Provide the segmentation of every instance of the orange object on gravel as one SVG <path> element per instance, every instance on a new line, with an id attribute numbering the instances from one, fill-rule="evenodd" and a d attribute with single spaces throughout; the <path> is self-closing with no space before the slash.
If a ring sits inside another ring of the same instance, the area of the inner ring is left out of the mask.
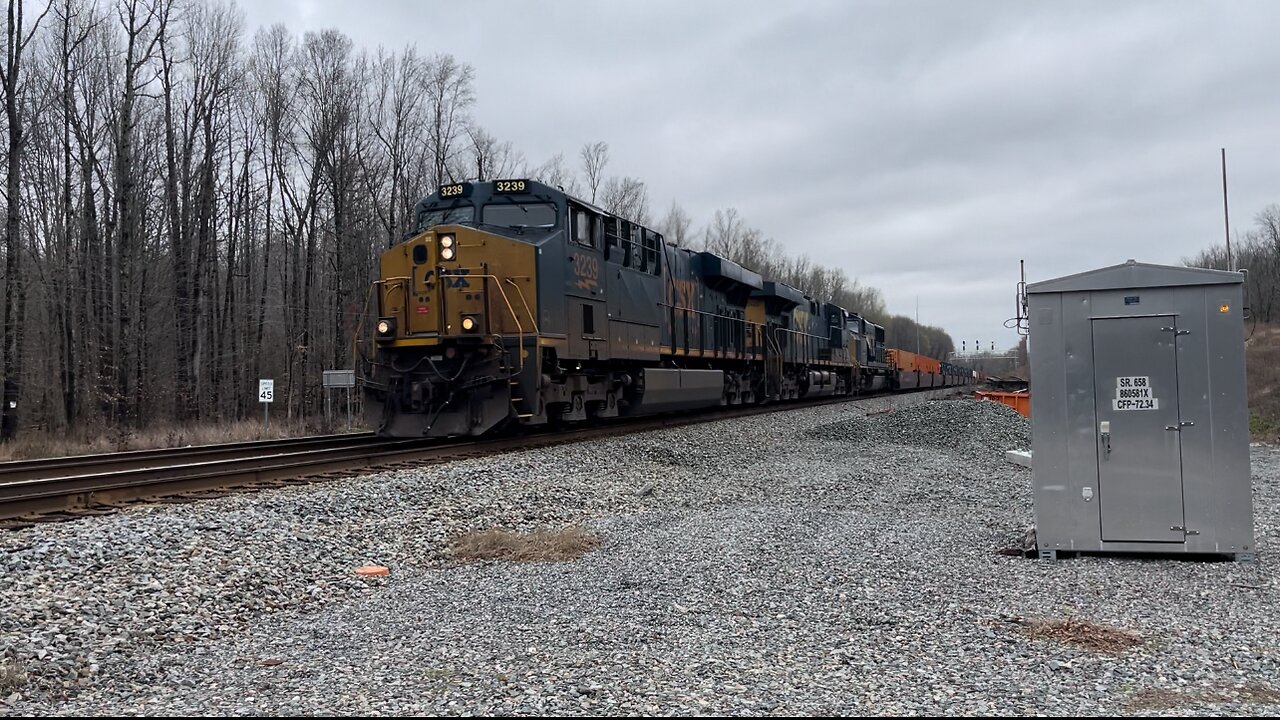
<path id="1" fill-rule="evenodd" d="M 382 566 L 371 565 L 357 568 L 355 571 L 358 575 L 366 577 L 380 577 L 389 575 L 389 568 Z"/>

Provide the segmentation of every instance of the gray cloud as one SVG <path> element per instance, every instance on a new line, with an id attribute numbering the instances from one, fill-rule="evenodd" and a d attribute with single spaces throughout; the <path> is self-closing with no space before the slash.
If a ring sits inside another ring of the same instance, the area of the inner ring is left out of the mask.
<path id="1" fill-rule="evenodd" d="M 1280 155 L 1280 46 L 1274 42 L 1280 3 L 1212 3 L 810 2 L 787 5 L 770 2 L 525 3 L 480 1 L 449 3 L 263 0 L 247 10 L 250 26 L 282 21 L 296 31 L 337 26 L 363 47 L 417 45 L 422 52 L 449 52 L 477 68 L 478 121 L 538 163 L 560 151 L 571 159 L 586 140 L 611 143 L 611 172 L 644 178 L 657 211 L 677 200 L 703 225 L 717 208 L 737 207 L 749 222 L 799 253 L 839 266 L 885 292 L 891 311 L 912 315 L 918 295 L 921 320 L 947 328 L 955 338 L 1009 346 L 1018 338 L 1001 324 L 1012 314 L 1018 259 L 1025 258 L 1033 281 L 1126 260 L 1172 263 L 1223 237 L 1218 148 L 1228 148 L 1233 228 L 1245 229 L 1261 206 L 1280 199 L 1276 160 Z"/>

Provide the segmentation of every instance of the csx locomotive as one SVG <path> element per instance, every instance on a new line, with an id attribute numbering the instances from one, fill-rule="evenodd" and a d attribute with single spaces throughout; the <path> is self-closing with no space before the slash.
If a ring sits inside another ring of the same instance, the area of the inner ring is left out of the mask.
<path id="1" fill-rule="evenodd" d="M 660 234 L 539 182 L 515 179 L 445 185 L 416 205 L 414 236 L 384 252 L 372 293 L 377 305 L 373 337 L 361 363 L 366 415 L 382 437 L 478 436 L 512 424 L 538 425 L 855 393 L 874 389 L 968 383 L 972 372 L 903 351 L 886 350 L 883 328 L 842 307 L 815 298 L 712 253 L 668 245 Z"/>

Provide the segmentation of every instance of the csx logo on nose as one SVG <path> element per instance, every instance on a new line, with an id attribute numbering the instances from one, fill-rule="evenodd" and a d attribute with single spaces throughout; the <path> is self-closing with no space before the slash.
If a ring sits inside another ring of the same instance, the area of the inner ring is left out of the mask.
<path id="1" fill-rule="evenodd" d="M 445 284 L 445 288 L 449 289 L 464 288 L 469 288 L 469 280 L 465 276 L 469 271 L 464 268 L 458 270 L 454 273 L 446 275 L 440 275 Z"/>

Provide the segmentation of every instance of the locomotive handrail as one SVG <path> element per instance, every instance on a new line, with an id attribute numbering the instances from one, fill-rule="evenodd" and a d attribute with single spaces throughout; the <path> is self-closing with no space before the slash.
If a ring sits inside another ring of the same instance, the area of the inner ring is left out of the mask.
<path id="1" fill-rule="evenodd" d="M 531 311 L 521 289 L 514 281 L 514 277 L 506 277 L 505 282 L 513 286 L 516 290 L 521 300 L 523 306 L 533 325 L 534 335 L 541 335 L 535 315 Z"/>
<path id="2" fill-rule="evenodd" d="M 773 360 L 767 364 L 772 365 L 777 369 L 766 367 L 766 372 L 774 372 L 776 375 L 775 382 L 777 386 L 776 390 L 780 397 L 781 391 L 782 374 L 785 364 L 781 347 L 773 333 L 769 332 L 771 330 L 781 329 L 776 327 L 770 328 L 766 325 L 764 335 L 767 342 L 773 346 L 773 354 L 766 354 L 766 361 Z M 768 380 L 766 377 L 766 393 L 768 390 Z"/>
<path id="3" fill-rule="evenodd" d="M 774 329 L 787 333 L 793 334 L 806 337 L 819 339 L 820 340 L 827 340 L 829 336 L 816 335 L 794 329 L 781 327 L 782 326 L 774 326 Z"/>
<path id="4" fill-rule="evenodd" d="M 411 276 L 397 276 L 388 278 L 375 280 L 371 284 L 370 291 L 372 292 L 374 286 L 382 286 L 389 285 L 406 293 L 406 300 L 408 295 L 404 288 L 405 284 L 412 279 Z M 388 299 L 390 293 L 384 291 L 385 295 L 379 300 L 384 300 Z"/>
<path id="5" fill-rule="evenodd" d="M 361 315 L 356 333 L 357 337 L 363 334 L 364 324 L 375 287 L 390 284 L 394 287 L 399 288 L 403 291 L 406 281 L 412 280 L 410 276 L 398 276 L 389 278 L 373 280 L 370 284 L 369 291 L 366 295 L 366 301 L 364 311 Z M 380 293 L 379 302 L 380 306 L 387 298 L 390 293 Z M 358 351 L 358 346 L 353 346 L 353 363 L 357 361 L 354 356 Z M 408 296 L 406 291 L 406 299 Z"/>
<path id="6" fill-rule="evenodd" d="M 519 346 L 519 372 L 523 372 L 524 366 L 524 345 L 523 341 L 524 333 L 523 327 L 507 295 L 501 286 L 501 282 L 497 276 L 488 273 L 482 274 L 469 273 L 465 274 L 459 273 L 445 273 L 441 272 L 440 277 L 456 277 L 479 278 L 493 281 L 517 327 Z"/>
<path id="7" fill-rule="evenodd" d="M 744 338 L 745 340 L 746 331 L 751 328 L 762 328 L 765 326 L 745 318 L 737 318 L 712 312 L 699 310 L 695 308 L 685 306 L 670 304 L 665 302 L 659 301 L 656 306 L 683 311 L 688 313 L 736 322 L 744 324 Z M 745 354 L 745 349 L 740 353 Z"/>

